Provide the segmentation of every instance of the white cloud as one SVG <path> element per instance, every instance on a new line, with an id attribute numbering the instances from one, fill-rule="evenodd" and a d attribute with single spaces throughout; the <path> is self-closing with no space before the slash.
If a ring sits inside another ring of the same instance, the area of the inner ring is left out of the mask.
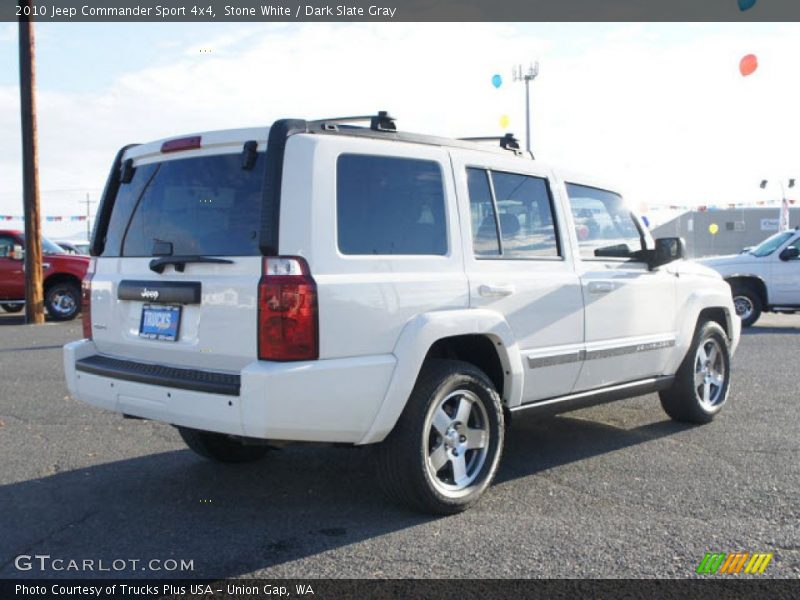
<path id="1" fill-rule="evenodd" d="M 17 26 L 14 24 L 7 24 L 0 26 L 0 43 L 16 41 L 17 37 L 16 30 Z"/>
<path id="2" fill-rule="evenodd" d="M 498 134 L 500 115 L 509 115 L 513 133 L 524 135 L 523 89 L 511 81 L 510 66 L 529 57 L 541 59 L 541 73 L 533 87 L 534 143 L 538 158 L 619 180 L 635 198 L 652 203 L 728 203 L 757 197 L 757 182 L 762 176 L 800 174 L 800 122 L 795 118 L 800 37 L 796 25 L 743 37 L 739 28 L 664 26 L 655 33 L 646 25 L 599 27 L 600 35 L 584 27 L 568 49 L 556 36 L 530 35 L 524 27 L 489 24 L 396 24 L 350 25 L 318 24 L 302 26 L 258 26 L 190 47 L 174 64 L 121 73 L 110 88 L 99 94 L 54 93 L 41 88 L 39 96 L 42 189 L 100 189 L 115 150 L 123 144 L 194 131 L 270 123 L 279 117 L 317 117 L 391 110 L 402 129 L 454 136 Z M 0 131 L 12 133 L 0 137 L 0 180 L 9 183 L 0 198 L 0 213 L 8 210 L 8 194 L 19 188 L 19 145 L 16 88 L 0 88 Z M 762 65 L 754 76 L 744 79 L 737 72 L 739 57 L 754 50 Z M 75 206 L 75 199 L 61 199 L 60 194 L 42 194 L 53 207 Z M 502 74 L 505 84 L 497 91 L 489 82 L 493 73 Z M 212 53 L 199 53 L 199 47 L 211 47 Z"/>

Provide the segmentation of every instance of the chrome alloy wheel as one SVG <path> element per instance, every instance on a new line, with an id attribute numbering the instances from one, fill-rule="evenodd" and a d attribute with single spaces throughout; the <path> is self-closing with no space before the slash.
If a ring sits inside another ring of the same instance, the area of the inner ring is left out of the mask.
<path id="1" fill-rule="evenodd" d="M 68 316 L 72 314 L 76 311 L 77 307 L 76 299 L 69 293 L 60 292 L 54 294 L 52 299 L 51 308 L 61 316 Z"/>
<path id="2" fill-rule="evenodd" d="M 723 399 L 723 393 L 726 377 L 726 367 L 720 342 L 713 338 L 708 338 L 699 345 L 695 357 L 694 381 L 697 398 L 705 410 L 713 410 Z"/>
<path id="3" fill-rule="evenodd" d="M 488 414 L 482 400 L 473 392 L 466 390 L 458 390 L 451 393 L 439 402 L 432 405 L 428 412 L 423 430 L 426 470 L 430 479 L 439 492 L 450 497 L 457 497 L 464 494 L 469 486 L 476 480 L 486 460 L 489 450 L 490 434 Z"/>
<path id="4" fill-rule="evenodd" d="M 739 295 L 734 297 L 733 301 L 736 313 L 742 320 L 746 320 L 751 317 L 754 309 L 751 299 L 746 296 Z"/>

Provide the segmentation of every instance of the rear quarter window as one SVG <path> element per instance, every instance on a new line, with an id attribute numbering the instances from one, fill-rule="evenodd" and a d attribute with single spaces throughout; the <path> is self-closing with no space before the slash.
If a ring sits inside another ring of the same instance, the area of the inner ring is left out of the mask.
<path id="1" fill-rule="evenodd" d="M 436 161 L 356 154 L 343 154 L 337 160 L 337 235 L 339 251 L 346 255 L 446 255 L 447 242 L 444 189 L 440 165 Z"/>

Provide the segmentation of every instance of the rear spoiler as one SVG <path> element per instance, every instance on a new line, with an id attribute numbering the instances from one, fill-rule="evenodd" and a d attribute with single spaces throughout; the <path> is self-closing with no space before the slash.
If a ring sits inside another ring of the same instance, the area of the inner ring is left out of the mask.
<path id="1" fill-rule="evenodd" d="M 122 158 L 127 150 L 140 144 L 131 144 L 125 146 L 118 151 L 113 164 L 103 191 L 93 227 L 90 243 L 90 256 L 99 256 L 104 252 L 107 231 L 113 207 L 119 187 L 121 176 Z"/>

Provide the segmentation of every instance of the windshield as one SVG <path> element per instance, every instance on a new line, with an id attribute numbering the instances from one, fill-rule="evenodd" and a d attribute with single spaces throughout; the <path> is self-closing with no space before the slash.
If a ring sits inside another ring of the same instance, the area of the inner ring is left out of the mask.
<path id="1" fill-rule="evenodd" d="M 776 234 L 767 239 L 757 246 L 749 251 L 753 255 L 757 257 L 764 257 L 770 255 L 792 237 L 796 233 L 793 231 L 785 231 Z"/>
<path id="2" fill-rule="evenodd" d="M 48 255 L 61 254 L 65 254 L 64 250 L 59 246 L 50 240 L 46 238 L 42 237 L 42 250 L 43 254 Z M 24 234 L 20 234 L 19 236 L 22 243 L 25 244 L 25 238 Z"/>

